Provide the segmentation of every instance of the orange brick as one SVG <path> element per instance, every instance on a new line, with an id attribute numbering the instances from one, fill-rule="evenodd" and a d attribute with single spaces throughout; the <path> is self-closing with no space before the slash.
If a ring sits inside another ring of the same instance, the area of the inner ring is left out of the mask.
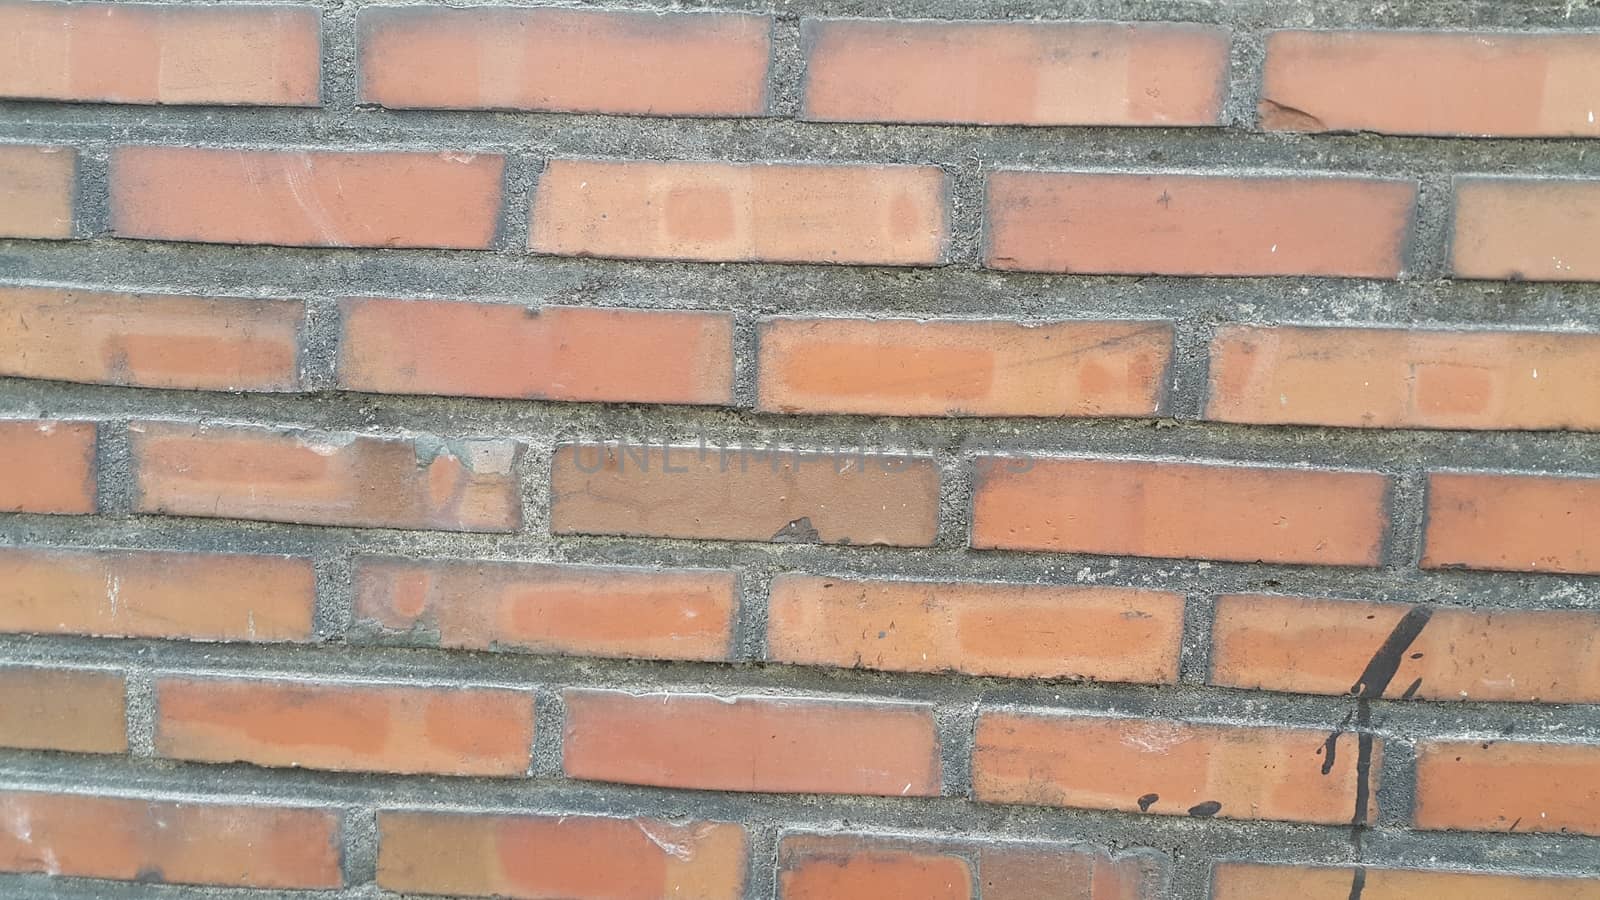
<path id="1" fill-rule="evenodd" d="M 1503 832 L 1552 832 L 1600 835 L 1600 745 L 1567 745 L 1554 743 L 1461 741 L 1422 744 L 1418 752 L 1415 824 L 1417 828 Z"/>
<path id="2" fill-rule="evenodd" d="M 342 818 L 337 812 L 323 809 L 208 803 L 179 803 L 137 798 L 10 791 L 0 793 L 0 819 L 11 827 L 0 828 L 0 871 L 163 883 L 299 889 L 332 889 L 345 884 L 340 870 Z"/>
<path id="3" fill-rule="evenodd" d="M 1159 720 L 986 712 L 978 720 L 973 761 L 974 795 L 979 801 L 1242 819 L 1266 819 L 1327 824 L 1351 824 L 1358 804 L 1357 736 L 1345 735 L 1335 743 L 1331 761 L 1325 755 L 1329 732 L 1300 729 L 1208 725 Z M 1381 741 L 1374 739 L 1369 786 L 1374 797 L 1381 760 Z M 1376 802 L 1368 799 L 1369 817 Z"/>
<path id="4" fill-rule="evenodd" d="M 94 479 L 96 426 L 92 423 L 43 420 L 15 420 L 0 420 L 0 495 L 0 512 L 63 514 L 86 514 L 95 512 L 97 491 Z"/>
<path id="5" fill-rule="evenodd" d="M 1259 275 L 1312 275 L 1393 279 L 1402 272 L 1416 194 L 1414 181 L 1337 177 L 1206 176 L 1175 174 L 1130 175 L 1087 173 L 1002 171 L 990 175 L 987 200 L 989 268 L 1046 272 L 1212 276 Z"/>
<path id="6" fill-rule="evenodd" d="M 1161 412 L 1173 340 L 1171 323 L 1070 321 L 1036 325 L 1002 321 L 940 321 L 776 318 L 761 323 L 758 408 L 775 412 L 991 416 L 1150 416 Z"/>
<path id="7" fill-rule="evenodd" d="M 305 640 L 312 636 L 315 600 L 315 578 L 310 560 L 302 558 L 221 554 L 95 550 L 85 551 L 15 548 L 0 550 L 0 632 L 263 642 Z"/>
<path id="8" fill-rule="evenodd" d="M 1600 478 L 1458 472 L 1432 472 L 1429 477 L 1426 542 L 1422 563 L 1423 568 L 1470 568 L 1491 570 L 1583 574 L 1600 573 Z"/>
<path id="9" fill-rule="evenodd" d="M 1162 854 L 1148 850 L 1125 851 L 1114 856 L 1088 847 L 1045 842 L 998 842 L 979 847 L 979 877 L 983 900 L 1037 900 L 1043 896 L 1058 900 L 1159 900 L 1170 895 L 1166 890 L 1168 859 Z"/>
<path id="10" fill-rule="evenodd" d="M 0 288 L 0 375 L 141 387 L 241 391 L 291 391 L 299 388 L 298 357 L 303 304 L 298 301 L 255 300 L 109 293 L 63 289 Z"/>
<path id="11" fill-rule="evenodd" d="M 1092 588 L 1037 585 L 855 580 L 784 574 L 774 579 L 769 606 L 768 657 L 781 662 L 915 672 L 956 671 L 979 675 L 1032 678 L 1066 678 L 1155 683 L 1176 682 L 1183 627 L 1184 599 L 1178 594 L 1122 588 Z"/>
<path id="12" fill-rule="evenodd" d="M 931 457 L 737 448 L 567 444 L 558 447 L 553 459 L 551 525 L 555 533 L 619 534 L 704 539 L 914 546 L 930 546 L 936 537 L 939 494 L 938 473 Z"/>
<path id="13" fill-rule="evenodd" d="M 1571 703 L 1600 702 L 1600 613 L 1588 611 L 1532 611 L 1431 607 L 1420 631 L 1395 660 L 1398 668 L 1381 696 L 1418 699 Z M 1234 687 L 1333 695 L 1349 694 L 1412 607 L 1401 604 L 1249 595 L 1218 598 L 1212 637 L 1212 683 Z"/>
<path id="14" fill-rule="evenodd" d="M 0 746 L 88 753 L 122 753 L 127 751 L 124 677 L 118 672 L 83 669 L 0 667 Z"/>
<path id="15" fill-rule="evenodd" d="M 466 531 L 511 532 L 520 527 L 520 500 L 515 468 L 521 447 L 510 441 L 389 438 L 163 422 L 137 422 L 129 426 L 139 496 L 134 504 L 137 512 L 349 526 Z"/>
<path id="16" fill-rule="evenodd" d="M 905 796 L 937 796 L 941 790 L 941 764 L 931 705 L 752 696 L 725 698 L 702 694 L 634 694 L 618 691 L 566 691 L 565 771 L 569 778 L 705 790 Z"/>
<path id="17" fill-rule="evenodd" d="M 719 900 L 736 900 L 744 895 L 746 843 L 745 830 L 737 824 L 705 821 L 670 822 L 645 818 L 608 818 L 593 816 L 501 816 L 423 812 L 379 811 L 378 885 L 389 890 L 421 893 L 524 898 L 583 897 L 647 900 L 678 896 Z"/>
<path id="18" fill-rule="evenodd" d="M 1377 566 L 1387 525 L 1388 478 L 1375 472 L 1295 469 L 1290 467 L 1178 463 L 1090 458 L 990 457 L 977 459 L 972 547 L 983 549 L 1013 549 L 1117 555 L 1358 566 Z"/>
<path id="19" fill-rule="evenodd" d="M 519 649 L 536 652 L 624 658 L 726 660 L 731 652 L 738 577 L 731 571 L 595 567 L 466 561 L 419 561 L 368 558 L 356 564 L 357 621 L 387 633 L 420 631 L 436 635 L 439 646 L 479 650 Z"/>
<path id="20" fill-rule="evenodd" d="M 910 841 L 891 842 L 862 836 L 791 835 L 784 837 L 779 849 L 779 900 L 880 900 L 884 898 L 925 898 L 929 900 L 968 900 L 973 897 L 973 867 L 962 855 L 933 847 L 923 848 Z"/>
<path id="21" fill-rule="evenodd" d="M 804 900 L 808 898 L 878 900 L 882 898 L 966 898 L 979 895 L 988 900 L 1153 900 L 1162 895 L 1167 861 L 1161 854 L 1144 850 L 1113 856 L 1091 846 L 1051 841 L 990 841 L 956 837 L 790 832 L 779 843 L 780 900 Z"/>
<path id="22" fill-rule="evenodd" d="M 320 63 L 320 16 L 316 6 L 251 4 L 179 5 L 77 2 L 27 2 L 0 4 L 0 33 L 10 33 L 16 52 L 0 57 L 0 96 L 34 99 L 143 104 L 181 104 L 317 106 L 319 101 Z"/>
<path id="23" fill-rule="evenodd" d="M 392 108 L 510 109 L 665 116 L 755 116 L 765 112 L 770 17 L 739 14 L 508 8 L 368 7 L 359 12 L 362 99 Z"/>
<path id="24" fill-rule="evenodd" d="M 1556 877 L 1430 870 L 1373 868 L 1369 866 L 1362 869 L 1360 900 L 1415 900 L 1419 898 L 1450 898 L 1454 900 L 1600 900 L 1600 880 Z M 1309 867 L 1223 863 L 1215 868 L 1212 900 L 1259 900 L 1270 897 L 1297 898 L 1301 900 L 1349 900 L 1357 870 L 1344 867 Z"/>
<path id="25" fill-rule="evenodd" d="M 112 151 L 110 174 L 110 225 L 116 236 L 154 240 L 323 247 L 370 247 L 487 249 L 495 237 L 501 202 L 503 158 L 497 155 L 461 153 L 271 151 L 123 145 Z"/>
<path id="26" fill-rule="evenodd" d="M 933 265 L 941 262 L 947 234 L 945 174 L 935 167 L 620 161 L 553 159 L 539 178 L 532 214 L 531 250 L 552 255 L 678 260 L 793 262 L 884 265 Z"/>
<path id="27" fill-rule="evenodd" d="M 1261 115 L 1263 128 L 1296 131 L 1370 131 L 1395 134 L 1525 137 L 1600 135 L 1600 124 L 1594 119 L 1595 98 L 1600 92 L 1600 35 L 1580 35 L 1397 31 L 1279 31 L 1268 36 Z"/>
<path id="28" fill-rule="evenodd" d="M 610 402 L 728 404 L 732 402 L 732 316 L 725 313 L 558 307 L 531 309 L 507 304 L 409 300 L 356 299 L 344 301 L 338 383 L 348 389 L 373 392 Z"/>
<path id="29" fill-rule="evenodd" d="M 1226 87 L 1230 36 L 1222 29 L 1182 24 L 970 21 L 952 22 L 844 19 L 803 21 L 802 38 L 807 54 L 804 117 L 812 120 L 1037 125 L 1219 125 Z"/>
<path id="30" fill-rule="evenodd" d="M 521 776 L 530 765 L 534 720 L 534 698 L 531 692 L 489 688 L 435 688 L 389 685 L 176 677 L 157 680 L 156 751 L 165 758 L 219 763 L 241 761 L 264 766 L 334 770 L 461 775 Z"/>
<path id="31" fill-rule="evenodd" d="M 0 207 L 0 237 L 43 239 L 63 239 L 72 237 L 77 155 L 75 150 L 57 146 L 0 145 L 0 196 L 6 197 L 6 203 Z M 0 5 L 0 19 L 10 10 L 22 4 Z"/>
<path id="32" fill-rule="evenodd" d="M 1600 334 L 1515 331 L 1444 331 L 1366 328 L 1229 326 L 1219 329 L 1211 344 L 1211 392 L 1206 416 L 1212 420 L 1261 424 L 1304 424 L 1361 427 L 1530 430 L 1537 429 L 1600 430 Z"/>
<path id="33" fill-rule="evenodd" d="M 1600 180 L 1582 180 L 1482 178 L 1456 178 L 1452 271 L 1459 278 L 1546 281 L 1600 281 L 1600 184 Z"/>

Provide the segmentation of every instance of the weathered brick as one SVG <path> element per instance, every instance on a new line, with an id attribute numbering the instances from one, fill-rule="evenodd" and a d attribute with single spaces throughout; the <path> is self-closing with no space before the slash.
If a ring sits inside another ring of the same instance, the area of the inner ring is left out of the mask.
<path id="1" fill-rule="evenodd" d="M 1425 569 L 1463 568 L 1511 571 L 1589 574 L 1600 573 L 1600 478 L 1505 474 L 1481 472 L 1433 472 L 1429 474 L 1425 547 L 1421 564 Z"/>
<path id="2" fill-rule="evenodd" d="M 531 249 L 544 254 L 672 260 L 793 262 L 910 266 L 939 264 L 947 236 L 945 174 L 930 166 L 757 164 L 552 159 L 539 178 L 532 213 Z"/>
<path id="3" fill-rule="evenodd" d="M 503 158 L 493 154 L 406 152 L 339 152 L 235 150 L 153 146 L 122 146 L 112 150 L 110 170 L 110 228 L 119 237 L 172 241 L 293 246 L 487 249 L 495 237 L 501 202 Z"/>
<path id="4" fill-rule="evenodd" d="M 738 824 L 703 821 L 670 822 L 646 818 L 612 818 L 576 815 L 504 816 L 380 810 L 377 885 L 390 890 L 442 894 L 517 898 L 604 897 L 619 900 L 658 900 L 665 897 L 692 897 L 707 900 L 736 900 L 745 894 L 746 831 Z"/>
<path id="5" fill-rule="evenodd" d="M 295 889 L 332 889 L 345 884 L 340 870 L 342 817 L 336 811 L 281 806 L 178 802 L 78 794 L 0 791 L 0 819 L 10 827 L 0 828 L 0 871 L 20 872 L 159 883 Z"/>
<path id="6" fill-rule="evenodd" d="M 1313 327 L 1268 327 L 1239 325 L 1219 328 L 1211 344 L 1209 420 L 1262 424 L 1304 424 L 1361 427 L 1529 430 L 1538 429 L 1600 430 L 1600 334 L 1521 331 L 1453 331 L 1410 329 Z"/>
<path id="7" fill-rule="evenodd" d="M 783 900 L 876 900 L 887 897 L 922 898 L 929 900 L 970 900 L 973 896 L 973 866 L 959 853 L 906 840 L 892 841 L 857 835 L 785 835 L 779 847 L 779 897 Z"/>
<path id="8" fill-rule="evenodd" d="M 262 642 L 307 640 L 312 636 L 315 601 L 315 581 L 311 561 L 304 558 L 223 554 L 102 550 L 81 551 L 34 548 L 0 548 L 0 632 Z"/>
<path id="9" fill-rule="evenodd" d="M 1210 725 L 1161 720 L 988 712 L 978 718 L 973 761 L 974 795 L 979 801 L 1144 812 L 1155 814 L 1340 824 L 1353 822 L 1361 793 L 1356 735 L 1332 739 L 1326 730 Z M 1369 794 L 1375 796 L 1383 742 L 1374 738 L 1370 764 Z M 1369 817 L 1376 804 L 1370 796 L 1364 804 Z"/>
<path id="10" fill-rule="evenodd" d="M 1584 180 L 1496 178 L 1456 178 L 1452 250 L 1453 272 L 1459 278 L 1574 282 L 1600 281 L 1600 179 Z"/>
<path id="11" fill-rule="evenodd" d="M 1226 89 L 1230 36 L 1222 29 L 1184 24 L 972 21 L 952 22 L 840 19 L 803 21 L 801 38 L 807 54 L 803 115 L 811 120 L 1039 125 L 1219 125 Z"/>
<path id="12" fill-rule="evenodd" d="M 1335 695 L 1351 694 L 1373 660 L 1395 663 L 1394 675 L 1380 695 L 1391 698 L 1568 703 L 1600 702 L 1600 612 L 1422 607 L 1398 604 L 1251 595 L 1218 598 L 1212 636 L 1212 683 L 1234 687 Z M 1385 643 L 1409 615 L 1406 631 L 1420 619 L 1422 623 L 1412 642 L 1390 652 Z"/>
<path id="13" fill-rule="evenodd" d="M 1593 99 L 1600 93 L 1600 35 L 1440 31 L 1279 31 L 1268 35 L 1260 115 L 1263 128 L 1296 131 L 1370 131 L 1393 134 L 1523 137 L 1600 136 Z"/>
<path id="14" fill-rule="evenodd" d="M 937 796 L 941 791 L 941 764 L 931 705 L 754 696 L 724 698 L 705 694 L 633 694 L 620 691 L 570 690 L 565 693 L 566 715 L 563 760 L 569 778 L 707 790 L 907 796 Z"/>
<path id="15" fill-rule="evenodd" d="M 521 447 L 511 441 L 390 438 L 164 422 L 136 422 L 130 426 L 138 512 L 366 527 L 508 532 L 520 527 L 520 500 L 515 469 Z"/>
<path id="16" fill-rule="evenodd" d="M 1213 276 L 1312 275 L 1393 279 L 1402 272 L 1416 193 L 1415 182 L 1369 178 L 1161 174 L 1139 175 L 1056 172 L 999 171 L 990 175 L 987 194 L 988 266 L 997 269 L 1047 272 Z"/>
<path id="17" fill-rule="evenodd" d="M 241 761 L 263 766 L 450 775 L 521 776 L 530 765 L 534 720 L 534 698 L 532 692 L 506 689 L 438 687 L 239 679 L 168 677 L 156 681 L 156 752 L 166 758 L 218 763 Z"/>
<path id="18" fill-rule="evenodd" d="M 992 900 L 1153 900 L 1160 896 L 1168 861 L 1161 854 L 1142 849 L 1114 856 L 1091 846 L 1051 841 L 1006 841 L 952 837 L 790 832 L 779 843 L 779 887 L 781 900 L 826 900 L 903 898 L 966 898 L 977 896 Z"/>
<path id="19" fill-rule="evenodd" d="M 359 14 L 362 100 L 393 108 L 513 109 L 656 116 L 756 116 L 765 112 L 771 18 L 740 14 L 539 8 L 364 7 Z"/>
<path id="20" fill-rule="evenodd" d="M 8 33 L 19 52 L 0 56 L 0 97 L 109 103 L 315 106 L 319 104 L 320 60 L 320 15 L 317 7 L 309 4 L 155 4 L 112 2 L 36 2 L 0 3 L 0 33 Z"/>
<path id="21" fill-rule="evenodd" d="M 609 402 L 725 404 L 732 402 L 732 316 L 726 313 L 566 307 L 554 306 L 532 309 L 504 304 L 412 300 L 356 299 L 344 301 L 338 381 L 346 389 L 372 392 Z"/>
<path id="22" fill-rule="evenodd" d="M 732 571 L 654 569 L 460 561 L 363 558 L 356 563 L 357 622 L 386 634 L 419 632 L 436 636 L 439 646 L 479 650 L 526 650 L 534 652 L 627 658 L 721 660 L 730 657 L 738 580 Z"/>
<path id="23" fill-rule="evenodd" d="M 1388 478 L 1375 472 L 1091 458 L 986 457 L 977 458 L 972 546 L 981 549 L 1015 549 L 1117 555 L 1358 566 L 1377 566 L 1387 525 Z"/>
<path id="24" fill-rule="evenodd" d="M 1454 898 L 1458 900 L 1600 900 L 1600 879 L 1586 879 L 1455 871 L 1361 867 L 1358 883 L 1356 868 L 1264 865 L 1228 862 L 1215 867 L 1211 900 L 1260 900 L 1264 898 L 1291 897 L 1303 900 L 1348 900 L 1354 892 L 1363 900 L 1416 900 L 1420 898 Z M 1359 883 L 1359 892 L 1352 886 Z"/>
<path id="25" fill-rule="evenodd" d="M 97 492 L 94 478 L 96 427 L 93 423 L 45 420 L 8 419 L 0 421 L 0 489 L 0 512 L 63 514 L 86 514 L 95 512 Z"/>
<path id="26" fill-rule="evenodd" d="M 618 534 L 703 539 L 917 546 L 931 546 L 937 533 L 939 475 L 931 457 L 870 454 L 655 445 L 567 444 L 557 447 L 552 465 L 551 526 L 555 533 Z"/>
<path id="27" fill-rule="evenodd" d="M 127 750 L 124 677 L 119 673 L 105 670 L 21 667 L 0 667 L 0 746 L 88 753 L 122 753 Z"/>
<path id="28" fill-rule="evenodd" d="M 784 574 L 773 580 L 768 616 L 768 657 L 781 662 L 915 672 L 954 671 L 990 676 L 1168 683 L 1176 681 L 1182 640 L 1184 601 L 1179 594 L 1122 588 L 1094 588 L 1041 585 L 876 581 Z"/>
<path id="29" fill-rule="evenodd" d="M 1536 742 L 1462 741 L 1421 744 L 1418 751 L 1416 799 L 1414 821 L 1417 828 L 1504 832 L 1552 832 L 1600 835 L 1600 746 Z"/>
<path id="30" fill-rule="evenodd" d="M 758 405 L 763 410 L 788 413 L 841 413 L 943 416 L 1150 416 L 1161 412 L 1173 336 L 1171 323 L 1071 321 L 1037 324 L 1002 321 L 932 321 L 825 318 L 776 318 L 763 321 L 760 330 Z"/>
<path id="31" fill-rule="evenodd" d="M 114 293 L 50 288 L 0 288 L 0 375 L 140 387 L 240 391 L 293 391 L 299 388 L 298 355 L 304 307 L 300 301 L 256 300 Z"/>
<path id="32" fill-rule="evenodd" d="M 65 239 L 73 236 L 75 185 L 78 152 L 70 148 L 56 146 L 0 145 L 0 196 L 6 197 L 6 203 L 0 207 L 0 237 L 39 239 Z M 0 6 L 0 16 L 11 6 Z"/>

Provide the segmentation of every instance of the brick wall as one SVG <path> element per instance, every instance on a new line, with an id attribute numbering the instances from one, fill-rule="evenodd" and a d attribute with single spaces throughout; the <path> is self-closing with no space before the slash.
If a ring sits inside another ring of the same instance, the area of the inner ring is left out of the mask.
<path id="1" fill-rule="evenodd" d="M 730 0 L 714 8 L 439 4 L 0 1 L 0 896 L 28 898 L 565 897 L 1339 900 L 1600 898 L 1600 142 L 1600 7 L 1587 0 L 1004 0 Z"/>

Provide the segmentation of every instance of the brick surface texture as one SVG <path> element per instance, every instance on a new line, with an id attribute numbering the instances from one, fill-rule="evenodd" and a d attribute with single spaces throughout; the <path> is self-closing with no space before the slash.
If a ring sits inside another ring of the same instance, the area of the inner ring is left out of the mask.
<path id="1" fill-rule="evenodd" d="M 81 900 L 383 900 L 429 896 L 569 900 L 1600 900 L 1600 4 L 1593 0 L 696 0 L 0 0 L 0 898 Z"/>

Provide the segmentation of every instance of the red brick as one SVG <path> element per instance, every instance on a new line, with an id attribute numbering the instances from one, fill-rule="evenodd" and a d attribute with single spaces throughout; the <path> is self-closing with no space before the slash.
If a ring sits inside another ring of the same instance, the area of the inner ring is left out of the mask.
<path id="1" fill-rule="evenodd" d="M 731 571 L 654 569 L 460 561 L 420 561 L 367 558 L 356 562 L 357 622 L 387 634 L 415 632 L 437 635 L 438 646 L 478 650 L 526 650 L 534 652 L 625 658 L 716 660 L 729 659 L 737 597 L 737 575 Z"/>
<path id="2" fill-rule="evenodd" d="M 989 176 L 987 210 L 989 243 L 986 260 L 989 268 L 1043 272 L 1215 276 L 1312 275 L 1393 279 L 1402 272 L 1416 194 L 1415 182 L 1364 178 L 1160 174 L 1138 175 L 1054 172 L 1000 171 Z"/>
<path id="3" fill-rule="evenodd" d="M 1367 328 L 1227 326 L 1219 329 L 1211 344 L 1209 419 L 1258 424 L 1304 424 L 1361 427 L 1528 430 L 1541 429 L 1600 430 L 1600 334 L 1518 331 L 1459 331 Z"/>
<path id="4" fill-rule="evenodd" d="M 1568 703 L 1600 702 L 1600 612 L 1433 607 L 1420 632 L 1399 657 L 1397 670 L 1382 695 L 1391 698 Z M 1333 695 L 1349 694 L 1411 607 L 1400 604 L 1251 595 L 1218 598 L 1212 637 L 1212 683 L 1235 687 Z"/>
<path id="5" fill-rule="evenodd" d="M 1600 835 L 1600 745 L 1489 741 L 1423 743 L 1418 752 L 1415 821 L 1416 828 L 1504 832 L 1552 832 Z"/>
<path id="6" fill-rule="evenodd" d="M 0 667 L 0 746 L 85 753 L 123 753 L 127 751 L 124 678 L 120 673 L 102 670 L 51 668 Z"/>
<path id="7" fill-rule="evenodd" d="M 769 606 L 768 658 L 781 662 L 913 672 L 955 671 L 989 676 L 1167 683 L 1176 682 L 1183 627 L 1184 598 L 1178 594 L 1122 588 L 1094 588 L 1039 585 L 856 580 L 785 574 L 774 579 Z"/>
<path id="8" fill-rule="evenodd" d="M 316 106 L 319 101 L 320 63 L 320 13 L 314 5 L 218 4 L 176 4 L 23 2 L 0 4 L 0 32 L 9 33 L 18 52 L 0 58 L 0 97 L 111 103 Z"/>
<path id="9" fill-rule="evenodd" d="M 221 554 L 100 550 L 76 551 L 35 548 L 0 549 L 0 632 L 261 642 L 306 640 L 312 637 L 315 601 L 315 578 L 309 558 Z"/>
<path id="10" fill-rule="evenodd" d="M 359 12 L 362 100 L 393 108 L 507 109 L 666 116 L 756 116 L 765 112 L 771 18 L 751 15 L 609 10 L 410 7 L 368 7 Z"/>
<path id="11" fill-rule="evenodd" d="M 510 532 L 520 527 L 520 500 L 515 469 L 521 448 L 512 441 L 390 438 L 164 422 L 136 422 L 130 428 L 138 493 L 136 512 L 347 526 L 465 531 Z"/>
<path id="12" fill-rule="evenodd" d="M 793 262 L 881 265 L 934 265 L 941 262 L 948 229 L 946 220 L 947 184 L 943 171 L 931 166 L 756 164 L 552 159 L 539 179 L 532 211 L 531 249 L 544 254 L 672 260 Z"/>
<path id="13" fill-rule="evenodd" d="M 1460 472 L 1434 472 L 1429 475 L 1426 541 L 1421 565 L 1426 569 L 1465 568 L 1510 571 L 1586 574 L 1600 573 L 1600 478 Z"/>
<path id="14" fill-rule="evenodd" d="M 1376 868 L 1363 865 L 1360 900 L 1415 900 L 1419 898 L 1450 898 L 1454 900 L 1600 900 L 1600 879 L 1590 879 L 1433 870 Z M 1344 867 L 1310 867 L 1224 863 L 1215 868 L 1212 900 L 1260 900 L 1264 898 L 1298 898 L 1302 900 L 1349 900 L 1357 870 Z"/>
<path id="15" fill-rule="evenodd" d="M 174 677 L 157 680 L 156 752 L 166 758 L 218 763 L 241 761 L 264 766 L 359 771 L 461 775 L 521 776 L 530 766 L 534 721 L 534 694 L 510 689 L 421 687 L 396 685 Z"/>
<path id="16" fill-rule="evenodd" d="M 96 426 L 89 422 L 14 419 L 0 421 L 0 502 L 0 512 L 63 514 L 86 514 L 95 512 L 97 491 L 94 479 Z"/>
<path id="17" fill-rule="evenodd" d="M 343 338 L 340 345 L 339 384 L 346 389 L 374 392 L 608 402 L 726 404 L 732 403 L 732 316 L 726 313 L 566 307 L 527 308 L 508 304 L 410 300 L 354 299 L 343 303 Z"/>
<path id="18" fill-rule="evenodd" d="M 758 408 L 778 412 L 947 416 L 1150 416 L 1161 412 L 1173 339 L 1171 323 L 1070 321 L 1037 324 L 1003 321 L 774 318 L 761 323 Z"/>
<path id="19" fill-rule="evenodd" d="M 54 380 L 144 387 L 239 391 L 293 391 L 299 388 L 298 357 L 303 305 L 300 301 L 257 300 L 111 293 L 49 288 L 0 288 L 0 374 Z"/>
<path id="20" fill-rule="evenodd" d="M 919 847 L 914 841 L 889 841 L 854 835 L 791 835 L 784 837 L 779 849 L 779 899 L 784 900 L 879 900 L 883 898 L 924 898 L 928 900 L 968 900 L 973 897 L 973 866 L 959 853 L 932 847 Z"/>
<path id="21" fill-rule="evenodd" d="M 323 247 L 362 247 L 487 249 L 494 239 L 501 202 L 503 158 L 497 155 L 464 153 L 271 151 L 123 145 L 112 151 L 110 174 L 110 228 L 117 236 L 154 240 Z"/>
<path id="22" fill-rule="evenodd" d="M 1453 249 L 1453 272 L 1459 278 L 1576 282 L 1600 280 L 1600 180 L 1456 178 Z"/>
<path id="23" fill-rule="evenodd" d="M 670 822 L 646 818 L 611 818 L 578 815 L 502 816 L 424 812 L 379 811 L 378 886 L 395 891 L 516 898 L 603 897 L 618 900 L 658 900 L 665 897 L 690 897 L 708 900 L 735 900 L 744 896 L 746 841 L 744 829 L 737 824 L 705 821 Z"/>
<path id="24" fill-rule="evenodd" d="M 0 792 L 0 837 L 0 871 L 162 883 L 298 889 L 341 888 L 341 815 L 331 810 L 277 806 L 174 802 L 137 798 L 12 791 Z"/>
<path id="25" fill-rule="evenodd" d="M 1296 131 L 1366 131 L 1400 134 L 1523 137 L 1600 135 L 1594 100 L 1600 92 L 1600 36 L 1487 32 L 1279 31 L 1268 36 L 1261 115 L 1263 128 Z"/>
<path id="26" fill-rule="evenodd" d="M 1347 824 L 1353 822 L 1359 785 L 1357 737 L 1350 733 L 1339 739 L 1328 775 L 1322 774 L 1327 730 L 1208 725 L 1161 720 L 988 712 L 978 718 L 973 761 L 974 795 L 979 801 L 1243 819 L 1266 819 L 1327 824 Z M 1374 738 L 1369 786 L 1375 796 L 1382 742 Z M 1369 799 L 1369 817 L 1377 803 Z"/>
<path id="27" fill-rule="evenodd" d="M 990 456 L 977 459 L 972 547 L 983 549 L 1012 549 L 1116 555 L 1357 566 L 1377 566 L 1387 525 L 1388 478 L 1374 472 L 1091 458 L 1043 458 Z"/>
<path id="28" fill-rule="evenodd" d="M 1225 30 L 1187 24 L 970 21 L 951 22 L 846 19 L 804 21 L 801 36 L 807 52 L 804 117 L 812 120 L 1037 125 L 1219 125 L 1226 89 L 1230 37 Z"/>
<path id="29" fill-rule="evenodd" d="M 40 239 L 65 239 L 73 236 L 75 184 L 77 152 L 70 148 L 52 146 L 0 145 L 0 194 L 6 197 L 6 204 L 0 207 L 0 237 Z M 0 6 L 0 17 L 5 16 L 5 11 L 21 4 Z"/>
<path id="30" fill-rule="evenodd" d="M 752 696 L 726 698 L 702 694 L 634 694 L 618 691 L 567 691 L 564 769 L 571 778 L 705 790 L 905 796 L 937 796 L 941 790 L 941 764 L 931 705 Z"/>
<path id="31" fill-rule="evenodd" d="M 555 533 L 617 534 L 702 539 L 913 546 L 931 546 L 936 536 L 939 495 L 938 472 L 932 458 L 839 452 L 702 447 L 566 444 L 558 447 L 553 459 L 551 527 Z"/>

